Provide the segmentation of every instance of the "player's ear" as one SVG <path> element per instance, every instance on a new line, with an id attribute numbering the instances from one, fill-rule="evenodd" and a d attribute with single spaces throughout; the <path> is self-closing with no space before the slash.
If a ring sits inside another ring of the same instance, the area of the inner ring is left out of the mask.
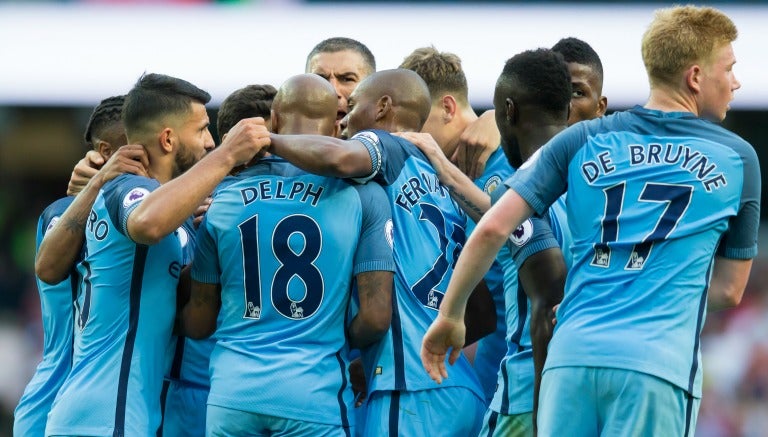
<path id="1" fill-rule="evenodd" d="M 164 153 L 169 153 L 173 152 L 175 140 L 174 136 L 174 132 L 172 128 L 166 126 L 161 132 L 159 136 L 159 144 Z"/>
<path id="2" fill-rule="evenodd" d="M 688 87 L 694 94 L 699 94 L 701 91 L 701 83 L 703 72 L 700 66 L 696 64 L 694 64 L 685 71 L 685 80 Z"/>
<path id="3" fill-rule="evenodd" d="M 441 100 L 441 107 L 443 112 L 441 117 L 442 121 L 446 124 L 450 122 L 454 117 L 457 110 L 457 103 L 454 97 L 450 95 L 445 95 Z"/>
<path id="4" fill-rule="evenodd" d="M 507 121 L 510 125 L 515 125 L 518 120 L 519 115 L 515 104 L 512 98 L 507 98 L 505 101 L 505 110 L 506 112 L 505 117 Z"/>
<path id="5" fill-rule="evenodd" d="M 388 116 L 389 112 L 392 111 L 392 99 L 389 95 L 384 95 L 377 101 L 376 108 L 375 120 L 378 121 Z"/>
<path id="6" fill-rule="evenodd" d="M 110 158 L 116 149 L 108 142 L 103 140 L 99 140 L 96 145 L 95 149 L 104 159 L 106 162 Z"/>
<path id="7" fill-rule="evenodd" d="M 602 116 L 605 115 L 607 108 L 607 97 L 605 96 L 601 96 L 598 102 L 597 118 Z"/>
<path id="8" fill-rule="evenodd" d="M 274 133 L 278 133 L 279 135 L 280 131 L 279 115 L 274 109 L 270 110 L 269 126 L 267 126 L 268 130 L 269 130 Z"/>

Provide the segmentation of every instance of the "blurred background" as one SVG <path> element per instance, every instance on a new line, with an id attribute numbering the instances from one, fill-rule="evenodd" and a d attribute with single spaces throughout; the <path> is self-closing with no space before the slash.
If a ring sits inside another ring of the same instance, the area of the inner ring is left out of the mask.
<path id="1" fill-rule="evenodd" d="M 303 72 L 307 54 L 318 41 L 333 36 L 347 36 L 363 42 L 375 54 L 378 69 L 394 68 L 415 48 L 428 45 L 460 55 L 470 85 L 470 100 L 479 113 L 490 108 L 494 84 L 505 60 L 522 50 L 551 46 L 562 37 L 573 36 L 589 42 L 602 58 L 605 72 L 604 95 L 608 96 L 610 112 L 646 102 L 648 88 L 640 54 L 640 38 L 655 9 L 672 3 L 648 1 L 572 2 L 548 1 L 410 1 L 406 2 L 294 0 L 233 1 L 175 0 L 0 1 L 0 265 L 0 437 L 11 435 L 13 410 L 40 357 L 42 342 L 39 301 L 33 275 L 35 227 L 38 216 L 51 201 L 63 196 L 73 166 L 86 151 L 81 137 L 92 108 L 104 97 L 125 93 L 144 71 L 171 74 L 188 80 L 213 94 L 209 112 L 214 121 L 218 104 L 232 91 L 248 84 L 280 84 L 289 76 Z M 761 251 L 742 305 L 734 310 L 708 315 L 703 336 L 705 392 L 698 423 L 697 436 L 768 436 L 768 283 L 766 254 Z M 766 162 L 768 107 L 764 23 L 768 21 L 768 0 L 713 3 L 730 15 L 741 32 L 734 46 L 738 62 L 734 70 L 741 84 L 724 125 L 754 145 L 762 162 Z M 763 230 L 761 250 L 768 248 Z"/>

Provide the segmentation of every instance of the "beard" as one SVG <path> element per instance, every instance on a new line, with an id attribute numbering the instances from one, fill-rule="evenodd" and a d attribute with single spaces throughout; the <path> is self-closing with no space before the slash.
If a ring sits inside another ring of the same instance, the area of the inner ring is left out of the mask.
<path id="1" fill-rule="evenodd" d="M 174 162 L 173 176 L 174 178 L 182 174 L 188 170 L 196 163 L 201 159 L 197 157 L 186 146 L 182 146 L 177 154 L 176 154 Z"/>

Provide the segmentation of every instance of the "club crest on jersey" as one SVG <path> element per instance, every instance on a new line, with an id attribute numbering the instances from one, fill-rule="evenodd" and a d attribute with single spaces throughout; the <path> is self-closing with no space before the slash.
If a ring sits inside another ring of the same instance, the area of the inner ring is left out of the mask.
<path id="1" fill-rule="evenodd" d="M 46 233 L 52 229 L 59 220 L 60 218 L 60 216 L 56 216 L 52 218 L 48 225 L 46 229 Z"/>
<path id="2" fill-rule="evenodd" d="M 501 185 L 502 181 L 500 177 L 496 175 L 494 175 L 487 180 L 484 186 L 483 190 L 486 194 L 490 194 L 494 191 Z"/>
<path id="3" fill-rule="evenodd" d="M 149 194 L 149 190 L 142 188 L 134 188 L 124 197 L 123 202 L 123 207 L 127 207 L 140 201 Z"/>
<path id="4" fill-rule="evenodd" d="M 517 229 L 510 234 L 509 240 L 514 244 L 519 247 L 524 246 L 532 238 L 534 229 L 533 230 L 533 225 L 530 219 L 526 219 Z"/>
<path id="5" fill-rule="evenodd" d="M 394 241 L 394 230 L 393 221 L 390 219 L 386 221 L 384 229 L 385 233 L 385 237 L 387 242 L 392 249 L 393 249 Z"/>

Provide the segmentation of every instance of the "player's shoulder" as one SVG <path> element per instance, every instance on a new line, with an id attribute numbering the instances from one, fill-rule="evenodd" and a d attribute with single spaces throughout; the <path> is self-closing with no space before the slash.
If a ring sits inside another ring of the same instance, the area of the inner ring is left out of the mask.
<path id="1" fill-rule="evenodd" d="M 357 184 L 344 181 L 349 186 L 356 191 L 361 200 L 365 204 L 369 204 L 378 205 L 383 208 L 389 208 L 389 202 L 385 189 L 378 183 L 373 181 L 363 184 Z"/>
<path id="2" fill-rule="evenodd" d="M 58 199 L 54 201 L 45 208 L 40 217 L 50 217 L 63 214 L 63 213 L 74 200 L 76 196 L 67 196 Z"/>
<path id="3" fill-rule="evenodd" d="M 475 185 L 482 189 L 486 194 L 490 195 L 498 188 L 502 186 L 504 181 L 514 173 L 514 171 L 508 161 L 501 147 L 498 147 L 490 156 L 486 164 L 485 169 L 482 175 L 474 181 Z"/>
<path id="4" fill-rule="evenodd" d="M 119 204 L 125 209 L 144 200 L 150 193 L 161 185 L 157 180 L 147 177 L 129 174 L 123 174 L 110 181 L 103 187 L 102 192 L 109 209 Z"/>
<path id="5" fill-rule="evenodd" d="M 40 216 L 40 224 L 41 228 L 39 230 L 43 235 L 54 226 L 59 219 L 64 213 L 68 207 L 74 200 L 75 196 L 68 196 L 56 200 L 46 207 Z"/>
<path id="6" fill-rule="evenodd" d="M 126 173 L 118 176 L 105 184 L 102 190 L 107 197 L 116 193 L 122 193 L 126 191 L 130 191 L 136 189 L 144 189 L 139 191 L 145 191 L 150 192 L 160 186 L 160 183 L 156 180 L 148 177 L 130 174 Z"/>

